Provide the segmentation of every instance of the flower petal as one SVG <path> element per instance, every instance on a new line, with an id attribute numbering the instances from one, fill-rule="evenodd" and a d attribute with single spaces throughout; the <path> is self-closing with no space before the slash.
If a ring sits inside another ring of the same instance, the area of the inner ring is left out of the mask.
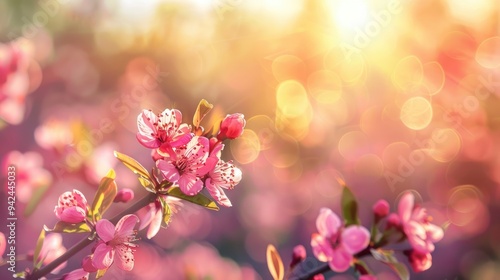
<path id="1" fill-rule="evenodd" d="M 443 237 L 444 236 L 444 232 L 442 228 L 434 224 L 429 223 L 429 224 L 426 225 L 427 236 L 432 242 L 436 242 L 440 241 Z"/>
<path id="2" fill-rule="evenodd" d="M 215 184 L 212 184 L 211 179 L 212 178 L 208 178 L 205 182 L 206 189 L 208 190 L 210 194 L 219 204 L 224 206 L 227 207 L 231 207 L 232 205 L 229 199 L 222 188 Z"/>
<path id="3" fill-rule="evenodd" d="M 61 221 L 74 224 L 79 223 L 84 221 L 86 217 L 86 211 L 81 208 L 77 206 L 73 206 L 65 209 L 61 212 L 58 210 L 56 213 L 56 215 Z"/>
<path id="4" fill-rule="evenodd" d="M 160 208 L 158 209 L 156 209 L 156 211 L 153 216 L 152 220 L 149 226 L 147 233 L 147 238 L 150 239 L 154 237 L 158 232 L 160 230 L 163 217 L 162 209 Z"/>
<path id="5" fill-rule="evenodd" d="M 159 147 L 160 143 L 157 139 L 155 135 L 156 135 L 156 128 L 154 124 L 157 122 L 157 117 L 152 111 L 148 110 L 143 110 L 143 112 L 138 116 L 137 120 L 138 128 L 138 132 L 136 136 L 138 141 L 143 145 L 148 148 L 155 148 Z"/>
<path id="6" fill-rule="evenodd" d="M 367 247 L 369 243 L 370 238 L 370 234 L 366 227 L 353 225 L 346 228 L 342 231 L 342 235 L 341 242 L 344 247 L 349 253 L 353 255 L 361 251 Z"/>
<path id="7" fill-rule="evenodd" d="M 113 239 L 114 237 L 115 231 L 115 227 L 110 221 L 105 219 L 100 219 L 96 224 L 96 231 L 98 235 L 102 241 L 107 242 Z"/>
<path id="8" fill-rule="evenodd" d="M 322 208 L 321 207 L 319 216 L 317 217 L 316 224 L 318 230 L 321 235 L 328 238 L 338 233 L 338 229 L 340 228 L 342 224 L 339 217 L 330 209 L 326 208 Z"/>
<path id="9" fill-rule="evenodd" d="M 153 202 L 142 208 L 136 213 L 138 216 L 140 220 L 139 230 L 143 229 L 150 224 L 153 219 L 154 215 L 156 211 L 155 203 Z"/>
<path id="10" fill-rule="evenodd" d="M 322 236 L 316 233 L 312 235 L 311 242 L 311 246 L 313 250 L 313 253 L 317 259 L 321 261 L 326 262 L 330 260 L 333 254 L 333 249 L 331 246 L 330 242 L 327 240 Z"/>
<path id="11" fill-rule="evenodd" d="M 180 177 L 178 181 L 179 186 L 182 192 L 188 195 L 193 196 L 200 192 L 201 191 L 203 187 L 203 183 L 200 179 L 200 178 L 195 176 L 195 175 L 188 173 L 186 173 L 181 176 Z"/>
<path id="12" fill-rule="evenodd" d="M 132 248 L 125 245 L 118 245 L 117 247 L 116 245 L 116 251 L 118 256 L 118 260 L 117 263 L 118 267 L 126 271 L 130 271 L 133 269 L 134 265 L 134 259 L 133 250 Z"/>
<path id="13" fill-rule="evenodd" d="M 331 258 L 329 262 L 329 265 L 332 270 L 336 272 L 343 272 L 347 270 L 351 265 L 352 259 L 353 261 L 353 257 L 346 249 L 341 246 L 336 249 L 333 250 L 333 253 Z"/>
<path id="14" fill-rule="evenodd" d="M 410 218 L 411 217 L 414 206 L 414 195 L 410 192 L 406 192 L 401 198 L 398 205 L 398 212 L 401 219 L 403 223 L 407 222 Z"/>
<path id="15" fill-rule="evenodd" d="M 113 262 L 115 253 L 113 247 L 107 245 L 103 242 L 101 242 L 96 248 L 92 259 L 92 263 L 95 268 L 100 269 L 104 269 L 110 267 Z"/>
<path id="16" fill-rule="evenodd" d="M 134 228 L 137 223 L 139 219 L 136 215 L 132 214 L 131 214 L 123 216 L 117 223 L 116 228 L 116 236 L 119 237 L 126 237 L 132 235 L 134 232 Z"/>
<path id="17" fill-rule="evenodd" d="M 156 164 L 158 168 L 161 172 L 164 177 L 164 178 L 170 182 L 174 183 L 178 181 L 180 177 L 180 175 L 177 169 L 172 163 L 171 161 L 163 160 L 157 160 Z"/>

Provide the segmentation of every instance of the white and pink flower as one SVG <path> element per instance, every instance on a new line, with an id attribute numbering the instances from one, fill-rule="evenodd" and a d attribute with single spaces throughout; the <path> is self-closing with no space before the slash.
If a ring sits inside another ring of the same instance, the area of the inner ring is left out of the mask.
<path id="1" fill-rule="evenodd" d="M 75 224 L 85 221 L 88 212 L 89 206 L 85 197 L 81 192 L 77 190 L 73 190 L 72 192 L 69 191 L 64 193 L 59 197 L 58 201 L 58 205 L 55 207 L 54 212 L 58 219 L 64 222 Z"/>
<path id="2" fill-rule="evenodd" d="M 316 225 L 319 233 L 313 234 L 311 244 L 314 254 L 318 260 L 329 263 L 329 267 L 336 272 L 344 272 L 350 267 L 354 259 L 354 255 L 358 253 L 367 247 L 369 243 L 370 237 L 369 231 L 365 227 L 357 225 L 352 225 L 345 227 L 338 216 L 331 210 L 327 208 L 322 208 L 316 221 Z"/>
<path id="3" fill-rule="evenodd" d="M 159 231 L 161 227 L 163 219 L 163 208 L 160 201 L 157 199 L 156 201 L 139 210 L 137 214 L 140 220 L 139 231 L 149 226 L 147 233 L 147 238 L 150 239 L 154 237 Z M 162 200 L 163 198 L 173 212 L 177 212 L 177 208 L 182 205 L 181 200 L 177 198 L 170 196 L 162 196 Z"/>
<path id="4" fill-rule="evenodd" d="M 43 260 L 43 264 L 46 265 L 50 263 L 62 255 L 68 250 L 63 246 L 62 241 L 62 235 L 58 233 L 51 233 L 46 236 L 43 242 L 43 244 L 38 257 L 38 261 Z M 56 274 L 66 266 L 67 262 L 65 261 L 58 266 L 53 270 L 51 272 L 52 274 Z"/>
<path id="5" fill-rule="evenodd" d="M 216 162 L 214 161 L 206 162 L 209 154 L 209 141 L 207 138 L 195 135 L 187 145 L 176 148 L 174 155 L 166 155 L 165 159 L 161 159 L 156 162 L 156 165 L 166 180 L 170 182 L 178 184 L 182 192 L 188 195 L 195 195 L 201 191 L 203 187 L 203 181 L 200 179 L 207 174 L 215 166 Z"/>
<path id="6" fill-rule="evenodd" d="M 431 217 L 427 215 L 426 209 L 415 205 L 414 200 L 414 195 L 410 192 L 406 192 L 401 199 L 398 206 L 398 212 L 401 227 L 413 249 L 420 254 L 424 255 L 428 253 L 433 252 L 435 248 L 434 243 L 440 241 L 443 237 L 444 233 L 442 228 L 431 223 Z"/>
<path id="7" fill-rule="evenodd" d="M 92 261 L 93 266 L 98 269 L 107 269 L 113 264 L 116 259 L 118 267 L 126 271 L 132 270 L 134 265 L 134 249 L 137 245 L 131 242 L 136 241 L 136 236 L 137 232 L 133 229 L 139 220 L 137 216 L 133 215 L 126 215 L 119 220 L 116 227 L 109 221 L 105 219 L 99 220 L 96 224 L 96 232 L 100 239 L 99 243 L 95 249 Z M 115 253 L 119 257 L 115 258 Z"/>
<path id="8" fill-rule="evenodd" d="M 156 115 L 150 110 L 145 110 L 137 117 L 138 129 L 137 138 L 140 143 L 147 148 L 156 149 L 166 154 L 172 154 L 174 148 L 187 144 L 192 137 L 190 126 L 184 123 L 181 124 L 182 118 L 181 112 L 175 109 L 165 109 L 162 113 Z"/>

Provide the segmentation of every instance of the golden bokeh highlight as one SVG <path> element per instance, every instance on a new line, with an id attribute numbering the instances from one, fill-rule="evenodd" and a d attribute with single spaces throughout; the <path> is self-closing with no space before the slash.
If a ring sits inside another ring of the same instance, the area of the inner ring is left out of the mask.
<path id="1" fill-rule="evenodd" d="M 423 67 L 422 63 L 418 57 L 412 55 L 401 59 L 397 63 L 393 71 L 392 80 L 395 86 L 400 89 L 404 91 L 410 91 L 419 86 L 423 79 Z"/>
<path id="2" fill-rule="evenodd" d="M 265 115 L 258 115 L 250 118 L 247 121 L 245 128 L 251 130 L 255 132 L 259 139 L 260 145 L 260 150 L 266 150 L 271 148 L 276 133 L 275 124 L 273 120 L 269 117 Z"/>
<path id="3" fill-rule="evenodd" d="M 279 84 L 276 93 L 276 97 L 277 105 L 279 110 L 285 117 L 290 118 L 298 117 L 304 114 L 310 107 L 310 105 L 305 88 L 301 83 L 295 80 L 288 80 Z"/>
<path id="4" fill-rule="evenodd" d="M 496 68 L 500 66 L 500 36 L 496 36 L 487 39 L 482 42 L 478 47 L 476 51 L 475 58 L 476 62 L 483 67 L 488 69 L 492 69 Z"/>
<path id="5" fill-rule="evenodd" d="M 327 104 L 331 104 L 336 102 L 341 97 L 342 91 L 342 81 L 338 74 L 328 70 L 319 70 L 309 75 L 307 82 L 308 91 L 315 100 L 320 103 Z"/>
<path id="6" fill-rule="evenodd" d="M 244 129 L 243 134 L 238 138 L 230 142 L 230 148 L 232 155 L 236 161 L 242 164 L 247 164 L 252 162 L 258 158 L 260 151 L 260 143 L 259 138 L 255 132 L 248 129 Z"/>
<path id="7" fill-rule="evenodd" d="M 367 137 L 363 132 L 359 131 L 352 131 L 344 134 L 340 139 L 338 145 L 338 149 L 340 153 L 345 159 L 350 160 L 354 160 L 362 155 L 363 151 L 363 147 L 365 147 L 368 141 Z"/>
<path id="8" fill-rule="evenodd" d="M 416 96 L 418 97 L 413 97 L 407 100 L 403 105 L 400 112 L 400 118 L 404 125 L 413 130 L 421 130 L 427 127 L 430 123 L 432 119 L 433 115 L 433 111 L 432 106 L 428 100 L 422 97 Z"/>
<path id="9" fill-rule="evenodd" d="M 435 95 L 441 91 L 445 83 L 445 73 L 441 64 L 435 61 L 434 61 L 423 64 L 424 81 L 424 85 L 428 90 L 430 95 Z"/>
<path id="10" fill-rule="evenodd" d="M 481 191 L 475 185 L 462 185 L 454 188 L 450 191 L 450 194 L 447 207 L 447 216 L 451 223 L 457 226 L 468 228 L 472 231 L 478 232 L 482 231 L 489 222 L 489 215 L 484 203 L 484 197 Z"/>
<path id="11" fill-rule="evenodd" d="M 435 160 L 439 162 L 450 162 L 456 157 L 459 152 L 461 148 L 461 139 L 458 133 L 454 129 L 449 128 L 441 129 L 435 131 L 433 136 L 430 140 L 431 147 L 423 151 Z"/>

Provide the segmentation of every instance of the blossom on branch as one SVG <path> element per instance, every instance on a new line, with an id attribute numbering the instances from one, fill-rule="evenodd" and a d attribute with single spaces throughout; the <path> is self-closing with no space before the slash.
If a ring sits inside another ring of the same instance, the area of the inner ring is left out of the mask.
<path id="1" fill-rule="evenodd" d="M 352 225 L 345 227 L 338 216 L 331 210 L 327 208 L 322 208 L 316 221 L 316 225 L 319 233 L 312 234 L 311 245 L 315 256 L 318 260 L 329 263 L 330 269 L 336 272 L 344 272 L 350 267 L 354 259 L 353 256 L 367 247 L 370 239 L 370 235 L 368 231 L 365 227 L 357 225 Z"/>
<path id="2" fill-rule="evenodd" d="M 55 207 L 54 212 L 58 219 L 64 222 L 71 223 L 73 224 L 83 222 L 86 218 L 89 206 L 85 197 L 81 192 L 77 190 L 73 190 L 72 192 L 69 191 L 64 193 L 59 197 L 58 201 L 58 205 Z"/>
<path id="3" fill-rule="evenodd" d="M 132 270 L 134 265 L 134 257 L 133 255 L 134 249 L 137 245 L 131 242 L 136 241 L 136 235 L 137 233 L 134 228 L 139 219 L 134 215 L 126 215 L 119 220 L 115 227 L 111 222 L 105 219 L 99 220 L 96 224 L 96 232 L 100 239 L 93 256 L 92 261 L 93 266 L 98 269 L 106 269 L 112 265 L 115 260 L 115 254 L 118 254 L 117 263 L 118 267 L 126 271 Z"/>

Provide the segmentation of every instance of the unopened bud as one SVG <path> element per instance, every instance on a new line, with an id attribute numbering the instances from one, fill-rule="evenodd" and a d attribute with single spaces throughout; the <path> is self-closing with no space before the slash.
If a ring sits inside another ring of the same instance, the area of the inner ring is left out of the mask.
<path id="1" fill-rule="evenodd" d="M 114 202 L 121 202 L 126 203 L 133 199 L 134 198 L 134 194 L 133 190 L 126 188 L 119 190 L 114 199 Z"/>
<path id="2" fill-rule="evenodd" d="M 291 268 L 295 267 L 298 263 L 302 262 L 306 257 L 306 250 L 304 246 L 302 245 L 298 245 L 294 247 L 293 251 L 292 260 L 290 266 Z"/>
<path id="3" fill-rule="evenodd" d="M 382 199 L 376 202 L 373 207 L 373 211 L 377 219 L 379 219 L 383 218 L 389 214 L 389 204 L 386 200 Z"/>
<path id="4" fill-rule="evenodd" d="M 227 139 L 234 139 L 242 135 L 246 122 L 243 114 L 239 113 L 234 113 L 236 114 L 227 115 L 221 123 L 219 131 L 217 137 L 220 141 Z"/>

